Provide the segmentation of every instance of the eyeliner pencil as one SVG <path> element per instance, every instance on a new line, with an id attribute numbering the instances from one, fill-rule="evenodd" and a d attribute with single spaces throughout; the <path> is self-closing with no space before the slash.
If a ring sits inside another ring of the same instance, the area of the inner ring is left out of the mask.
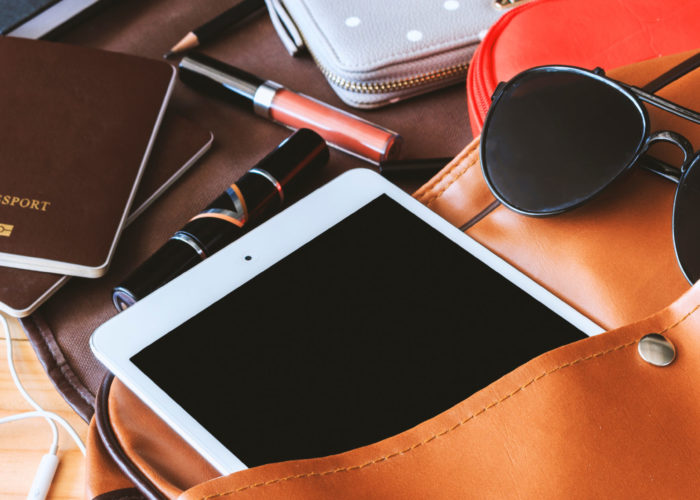
<path id="1" fill-rule="evenodd" d="M 188 33 L 163 56 L 165 58 L 191 49 L 214 38 L 223 30 L 241 21 L 263 7 L 264 7 L 264 0 L 242 0 L 231 8 L 225 11 L 210 21 Z"/>
<path id="2" fill-rule="evenodd" d="M 379 172 L 386 178 L 395 180 L 414 177 L 427 178 L 436 174 L 453 159 L 450 157 L 432 158 L 399 160 L 393 160 L 380 163 L 379 168 Z"/>

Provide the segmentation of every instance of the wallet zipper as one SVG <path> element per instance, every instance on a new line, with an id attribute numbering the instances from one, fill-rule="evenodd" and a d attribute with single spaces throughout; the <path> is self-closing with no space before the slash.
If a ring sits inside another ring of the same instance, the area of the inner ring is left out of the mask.
<path id="1" fill-rule="evenodd" d="M 382 82 L 359 82 L 346 79 L 332 72 L 324 66 L 314 57 L 315 62 L 329 82 L 347 91 L 369 94 L 376 94 L 397 91 L 456 77 L 462 75 L 466 76 L 469 63 L 461 63 L 441 69 L 403 79 L 394 80 Z"/>
<path id="2" fill-rule="evenodd" d="M 491 104 L 491 95 L 489 95 L 488 89 L 483 77 L 478 79 L 477 78 L 473 89 L 474 93 L 473 98 L 480 113 L 481 126 L 482 126 Z M 478 64 L 474 59 L 471 64 Z M 476 73 L 477 68 L 473 68 Z"/>

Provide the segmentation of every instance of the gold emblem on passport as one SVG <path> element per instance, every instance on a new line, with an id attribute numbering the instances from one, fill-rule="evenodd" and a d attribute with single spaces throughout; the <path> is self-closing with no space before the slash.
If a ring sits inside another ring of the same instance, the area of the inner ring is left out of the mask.
<path id="1" fill-rule="evenodd" d="M 0 237 L 9 237 L 11 234 L 14 227 L 14 225 L 12 225 L 0 223 Z"/>

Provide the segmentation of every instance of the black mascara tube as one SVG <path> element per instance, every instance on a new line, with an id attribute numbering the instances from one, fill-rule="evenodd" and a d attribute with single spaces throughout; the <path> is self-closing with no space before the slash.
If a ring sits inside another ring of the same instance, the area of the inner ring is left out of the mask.
<path id="1" fill-rule="evenodd" d="M 114 289 L 112 297 L 115 307 L 120 311 L 127 308 L 241 236 L 250 224 L 258 222 L 280 209 L 284 202 L 285 188 L 298 179 L 301 173 L 327 164 L 329 153 L 325 141 L 316 133 L 307 129 L 300 129 L 259 162 L 178 231 L 158 250 L 128 276 L 126 280 Z"/>

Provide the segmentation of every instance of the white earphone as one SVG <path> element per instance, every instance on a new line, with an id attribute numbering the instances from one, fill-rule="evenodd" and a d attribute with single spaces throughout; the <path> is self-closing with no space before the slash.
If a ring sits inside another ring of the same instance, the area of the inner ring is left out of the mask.
<path id="1" fill-rule="evenodd" d="M 52 412 L 46 411 L 31 397 L 21 383 L 14 364 L 12 340 L 8 323 L 5 317 L 0 314 L 0 320 L 3 324 L 7 348 L 7 361 L 11 376 L 16 386 L 23 397 L 35 410 L 11 416 L 0 418 L 0 424 L 12 422 L 29 418 L 44 418 L 50 426 L 52 431 L 52 443 L 48 453 L 43 456 L 36 473 L 27 500 L 44 500 L 51 485 L 59 460 L 57 455 L 58 449 L 58 436 L 57 422 L 65 429 L 75 442 L 82 454 L 86 455 L 86 449 L 84 444 L 77 433 L 64 418 Z"/>

